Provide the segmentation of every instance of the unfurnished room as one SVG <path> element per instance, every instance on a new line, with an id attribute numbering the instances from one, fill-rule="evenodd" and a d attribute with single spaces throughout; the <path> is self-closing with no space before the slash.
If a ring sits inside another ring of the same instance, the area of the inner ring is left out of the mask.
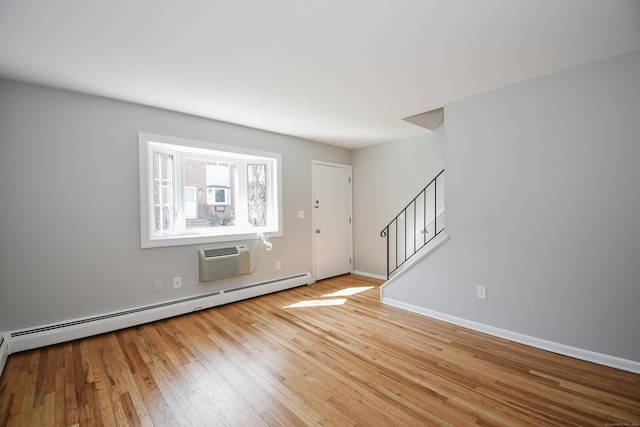
<path id="1" fill-rule="evenodd" d="M 166 1 L 0 0 L 0 426 L 309 426 L 639 426 L 640 419 L 640 2 L 633 0 L 487 0 Z"/>

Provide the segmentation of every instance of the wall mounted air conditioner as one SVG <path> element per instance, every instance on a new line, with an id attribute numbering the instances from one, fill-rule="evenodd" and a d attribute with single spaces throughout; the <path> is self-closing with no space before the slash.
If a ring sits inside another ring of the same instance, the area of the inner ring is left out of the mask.
<path id="1" fill-rule="evenodd" d="M 203 282 L 245 274 L 249 274 L 250 270 L 250 259 L 248 246 L 243 245 L 229 247 L 212 249 L 202 249 L 198 250 L 199 258 L 199 281 Z"/>

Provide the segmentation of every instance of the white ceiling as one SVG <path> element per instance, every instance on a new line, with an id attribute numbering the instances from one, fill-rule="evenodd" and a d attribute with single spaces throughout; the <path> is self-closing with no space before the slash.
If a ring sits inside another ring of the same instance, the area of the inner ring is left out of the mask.
<path id="1" fill-rule="evenodd" d="M 401 119 L 441 107 L 453 100 L 584 63 L 640 49 L 640 0 L 198 0 L 0 0 L 0 76 L 169 109 L 331 144 L 354 148 L 430 132 Z"/>

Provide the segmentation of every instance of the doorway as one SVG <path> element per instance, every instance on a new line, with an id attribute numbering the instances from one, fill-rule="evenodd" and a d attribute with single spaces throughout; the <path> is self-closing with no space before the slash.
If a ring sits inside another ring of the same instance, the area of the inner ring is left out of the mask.
<path id="1" fill-rule="evenodd" d="M 314 262 L 314 278 L 318 280 L 352 272 L 352 203 L 351 166 L 317 161 L 312 161 L 313 224 Z"/>

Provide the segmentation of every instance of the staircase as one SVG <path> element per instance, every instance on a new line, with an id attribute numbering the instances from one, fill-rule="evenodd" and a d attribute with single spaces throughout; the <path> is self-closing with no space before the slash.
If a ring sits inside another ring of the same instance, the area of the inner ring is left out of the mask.
<path id="1" fill-rule="evenodd" d="M 442 170 L 424 188 L 380 233 L 381 237 L 387 238 L 387 280 L 418 253 L 443 231 L 445 226 L 444 185 L 444 170 Z"/>

